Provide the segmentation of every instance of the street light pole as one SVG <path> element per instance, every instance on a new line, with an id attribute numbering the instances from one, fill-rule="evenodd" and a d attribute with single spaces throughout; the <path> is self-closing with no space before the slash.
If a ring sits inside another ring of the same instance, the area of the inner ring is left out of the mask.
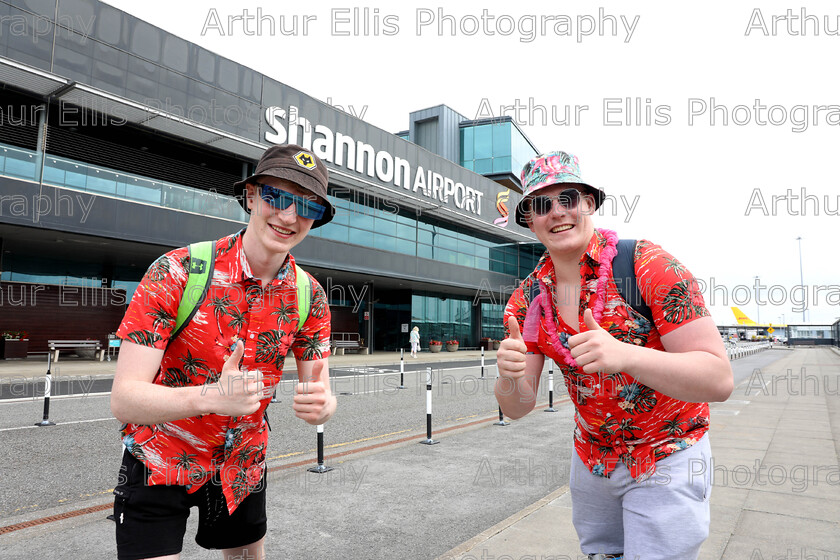
<path id="1" fill-rule="evenodd" d="M 805 290 L 802 263 L 801 240 L 801 236 L 796 238 L 798 242 L 799 246 L 800 273 L 800 285 L 802 286 L 804 299 L 805 300 L 802 313 L 803 317 L 802 316 L 803 324 L 805 321 L 805 309 L 807 306 L 807 296 L 805 296 Z"/>

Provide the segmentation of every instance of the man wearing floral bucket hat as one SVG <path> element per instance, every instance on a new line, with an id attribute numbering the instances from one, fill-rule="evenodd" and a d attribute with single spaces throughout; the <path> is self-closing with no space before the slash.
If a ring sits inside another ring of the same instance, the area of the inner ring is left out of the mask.
<path id="1" fill-rule="evenodd" d="M 618 237 L 614 231 L 593 228 L 593 215 L 603 201 L 605 192 L 582 181 L 577 157 L 563 152 L 552 152 L 534 157 L 522 170 L 523 197 L 514 211 L 517 224 L 531 229 L 547 249 L 543 257 L 510 298 L 504 314 L 508 335 L 497 353 L 499 376 L 495 391 L 503 412 L 516 419 L 533 410 L 545 355 L 558 362 L 577 413 L 570 481 L 574 524 L 584 553 L 591 558 L 695 559 L 709 529 L 709 497 L 711 489 L 708 401 L 725 401 L 733 389 L 733 373 L 719 335 L 691 273 L 660 246 L 645 240 L 620 244 L 628 261 L 627 269 L 645 302 L 628 305 L 612 268 L 620 251 Z M 637 310 L 645 303 L 649 309 L 650 320 Z"/>

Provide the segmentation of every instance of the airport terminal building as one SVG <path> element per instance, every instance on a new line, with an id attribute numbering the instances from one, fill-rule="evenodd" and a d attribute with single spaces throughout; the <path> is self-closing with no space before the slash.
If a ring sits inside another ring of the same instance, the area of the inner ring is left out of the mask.
<path id="1" fill-rule="evenodd" d="M 0 330 L 27 330 L 31 352 L 45 351 L 48 339 L 100 339 L 116 330 L 127 302 L 150 263 L 165 251 L 200 240 L 215 239 L 242 229 L 248 218 L 232 195 L 234 182 L 250 174 L 263 150 L 273 144 L 298 143 L 314 151 L 330 168 L 330 193 L 338 212 L 331 223 L 313 231 L 293 252 L 298 262 L 318 279 L 329 295 L 335 333 L 357 333 L 372 350 L 393 350 L 408 345 L 408 328 L 419 325 L 422 347 L 431 339 L 459 341 L 462 347 L 478 347 L 482 338 L 502 338 L 502 308 L 516 284 L 533 269 L 543 250 L 533 235 L 507 218 L 519 198 L 519 169 L 537 151 L 514 122 L 508 119 L 470 120 L 444 105 L 410 113 L 408 130 L 393 134 L 96 0 L 0 1 L 0 111 Z"/>

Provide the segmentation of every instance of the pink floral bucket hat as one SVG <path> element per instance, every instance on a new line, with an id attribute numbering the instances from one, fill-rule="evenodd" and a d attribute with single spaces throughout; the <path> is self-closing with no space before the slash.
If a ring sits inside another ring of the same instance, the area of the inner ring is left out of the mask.
<path id="1" fill-rule="evenodd" d="M 515 218 L 518 225 L 528 228 L 527 218 L 530 200 L 536 192 L 546 187 L 557 184 L 571 184 L 583 187 L 586 192 L 592 195 L 595 201 L 595 210 L 601 205 L 605 197 L 605 192 L 581 181 L 578 157 L 561 151 L 555 151 L 539 155 L 530 160 L 523 168 L 521 175 L 521 182 L 523 190 L 523 196 L 515 210 Z"/>

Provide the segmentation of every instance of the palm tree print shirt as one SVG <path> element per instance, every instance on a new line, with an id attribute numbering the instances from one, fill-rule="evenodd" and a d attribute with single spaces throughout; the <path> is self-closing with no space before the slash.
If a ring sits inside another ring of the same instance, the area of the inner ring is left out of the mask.
<path id="1" fill-rule="evenodd" d="M 264 287 L 252 274 L 242 247 L 242 232 L 217 240 L 213 278 L 208 294 L 190 323 L 176 339 L 170 340 L 179 303 L 186 284 L 189 256 L 187 248 L 176 249 L 162 256 L 149 267 L 131 302 L 116 336 L 138 344 L 166 350 L 153 383 L 170 387 L 197 386 L 216 382 L 237 340 L 246 344 L 242 367 L 250 371 L 261 371 L 266 387 L 273 387 L 281 379 L 286 352 L 291 348 L 297 360 L 306 361 L 329 357 L 330 313 L 325 293 L 317 281 L 310 275 L 312 290 L 310 315 L 299 331 L 294 258 L 289 254 L 275 279 Z M 190 493 L 199 489 L 215 472 L 219 470 L 228 507 L 231 513 L 260 481 L 264 470 L 267 436 L 264 413 L 270 399 L 264 399 L 257 412 L 247 416 L 235 417 L 211 414 L 153 425 L 126 424 L 122 430 L 122 439 L 128 450 L 149 468 L 149 484 L 184 485 Z"/>
<path id="2" fill-rule="evenodd" d="M 584 373 L 582 369 L 569 367 L 549 341 L 542 315 L 537 342 L 525 341 L 529 352 L 539 353 L 554 359 L 563 374 L 568 392 L 576 407 L 575 448 L 580 458 L 594 474 L 608 476 L 621 460 L 634 478 L 640 481 L 654 474 L 656 461 L 697 442 L 709 429 L 709 403 L 691 403 L 672 398 L 654 390 L 622 372 L 609 375 Z M 634 254 L 634 267 L 640 291 L 653 313 L 654 326 L 628 305 L 621 296 L 613 278 L 609 279 L 604 311 L 600 325 L 614 337 L 623 342 L 664 351 L 659 337 L 682 325 L 709 314 L 694 278 L 682 264 L 659 246 L 646 240 L 638 240 Z M 600 254 L 607 240 L 596 230 L 580 262 L 581 284 L 578 330 L 573 330 L 562 320 L 552 297 L 557 331 L 563 345 L 571 335 L 584 330 L 583 311 L 595 305 Z M 510 315 L 517 317 L 522 332 L 533 284 L 539 279 L 554 293 L 555 276 L 553 263 L 547 251 L 535 269 L 514 292 L 504 310 L 505 329 Z"/>

